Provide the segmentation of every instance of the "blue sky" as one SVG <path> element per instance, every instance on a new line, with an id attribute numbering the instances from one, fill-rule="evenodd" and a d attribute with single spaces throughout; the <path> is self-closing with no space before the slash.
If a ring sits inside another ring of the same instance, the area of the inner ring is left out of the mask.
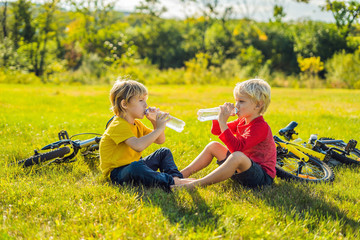
<path id="1" fill-rule="evenodd" d="M 286 14 L 285 21 L 292 20 L 307 19 L 324 21 L 329 22 L 333 22 L 333 18 L 330 12 L 324 12 L 320 10 L 320 6 L 325 4 L 325 0 L 310 0 L 310 4 L 298 3 L 294 0 L 220 0 L 223 6 L 232 6 L 239 17 L 249 17 L 256 20 L 267 21 L 272 15 L 272 9 L 275 4 L 283 5 Z M 161 0 L 161 3 L 169 10 L 161 16 L 168 18 L 181 18 L 185 16 L 185 14 L 190 15 L 197 12 L 197 8 L 190 5 L 186 7 L 186 11 L 184 11 L 184 6 L 182 5 L 180 0 Z M 128 11 L 133 11 L 136 5 L 139 5 L 140 0 L 119 0 L 116 5 L 117 9 Z"/>

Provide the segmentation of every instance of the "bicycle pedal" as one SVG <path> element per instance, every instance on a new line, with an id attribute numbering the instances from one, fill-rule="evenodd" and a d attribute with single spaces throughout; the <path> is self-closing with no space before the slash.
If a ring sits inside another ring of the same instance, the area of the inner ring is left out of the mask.
<path id="1" fill-rule="evenodd" d="M 327 163 L 331 161 L 332 160 L 334 159 L 330 156 L 332 155 L 331 152 L 332 151 L 328 151 L 325 156 L 323 160 L 326 164 Z"/>
<path id="2" fill-rule="evenodd" d="M 345 152 L 348 154 L 355 149 L 356 145 L 357 145 L 357 141 L 352 139 L 350 140 L 349 141 L 345 148 Z"/>
<path id="3" fill-rule="evenodd" d="M 335 167 L 341 165 L 342 163 L 337 160 L 333 159 L 331 159 L 327 162 L 326 163 L 331 167 Z"/>
<path id="4" fill-rule="evenodd" d="M 58 134 L 58 136 L 59 140 L 68 139 L 69 139 L 69 136 L 66 130 L 61 130 Z"/>

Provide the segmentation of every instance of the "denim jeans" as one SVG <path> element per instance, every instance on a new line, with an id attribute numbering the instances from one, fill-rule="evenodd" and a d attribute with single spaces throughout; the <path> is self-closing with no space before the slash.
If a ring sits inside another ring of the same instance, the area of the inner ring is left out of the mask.
<path id="1" fill-rule="evenodd" d="M 166 190 L 170 190 L 170 185 L 173 185 L 174 183 L 173 177 L 183 178 L 183 175 L 179 171 L 174 161 L 173 156 L 171 152 L 168 148 L 160 148 L 148 156 L 132 163 L 128 165 L 123 166 L 113 169 L 110 175 L 111 181 L 116 184 L 130 183 L 137 184 L 135 185 L 141 184 L 147 187 L 152 187 L 157 186 L 162 188 Z M 160 172 L 156 171 L 159 170 Z"/>

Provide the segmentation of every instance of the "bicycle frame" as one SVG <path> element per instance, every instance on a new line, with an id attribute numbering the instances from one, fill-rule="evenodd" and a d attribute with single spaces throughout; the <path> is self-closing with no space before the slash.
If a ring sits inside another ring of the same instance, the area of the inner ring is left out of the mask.
<path id="1" fill-rule="evenodd" d="M 323 161 L 327 160 L 328 156 L 327 155 L 313 150 L 305 147 L 299 144 L 289 141 L 285 141 L 276 136 L 274 136 L 275 143 L 282 147 L 283 149 L 287 149 L 288 152 L 291 152 L 297 156 L 302 161 L 303 161 L 307 162 L 309 159 L 308 155 L 310 155 L 322 161 Z"/>
<path id="2" fill-rule="evenodd" d="M 86 133 L 73 135 L 70 139 L 68 133 L 64 130 L 63 130 L 58 133 L 59 141 L 49 144 L 43 147 L 41 150 L 48 150 L 58 148 L 61 146 L 71 145 L 71 149 L 74 150 L 68 154 L 61 159 L 65 161 L 74 158 L 77 154 L 80 149 L 87 149 L 83 152 L 83 156 L 84 155 L 99 148 L 99 143 L 101 139 L 101 137 L 95 137 L 90 139 L 82 140 L 74 140 L 76 141 L 71 140 L 71 138 L 79 135 L 90 134 L 96 134 L 94 133 Z"/>
<path id="3" fill-rule="evenodd" d="M 317 148 L 320 152 L 321 146 L 328 144 L 341 145 L 346 148 L 345 149 L 345 150 L 340 149 L 336 147 L 330 147 L 328 151 L 336 150 L 337 151 L 342 153 L 346 155 L 349 155 L 351 151 L 353 151 L 355 148 L 358 142 L 352 139 L 347 144 L 342 140 L 316 140 L 314 144 L 313 142 L 311 146 L 313 148 Z"/>

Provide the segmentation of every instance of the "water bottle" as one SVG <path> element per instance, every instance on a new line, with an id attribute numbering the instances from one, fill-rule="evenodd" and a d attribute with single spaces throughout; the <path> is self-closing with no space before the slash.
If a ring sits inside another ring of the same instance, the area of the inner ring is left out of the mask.
<path id="1" fill-rule="evenodd" d="M 185 122 L 179 119 L 172 116 L 168 116 L 170 117 L 170 119 L 166 124 L 166 126 L 178 132 L 182 132 L 183 131 L 185 126 Z M 148 110 L 147 108 L 145 111 L 145 114 L 147 114 Z"/>
<path id="2" fill-rule="evenodd" d="M 182 132 L 183 131 L 185 126 L 185 122 L 179 119 L 172 116 L 170 116 L 170 120 L 166 123 L 166 126 L 178 132 Z"/>
<path id="3" fill-rule="evenodd" d="M 220 107 L 215 107 L 213 108 L 201 109 L 197 112 L 198 116 L 198 120 L 203 122 L 204 121 L 214 120 L 218 120 L 218 115 L 220 111 Z M 233 116 L 237 113 L 237 109 L 235 107 L 234 109 L 231 113 L 232 117 Z"/>

